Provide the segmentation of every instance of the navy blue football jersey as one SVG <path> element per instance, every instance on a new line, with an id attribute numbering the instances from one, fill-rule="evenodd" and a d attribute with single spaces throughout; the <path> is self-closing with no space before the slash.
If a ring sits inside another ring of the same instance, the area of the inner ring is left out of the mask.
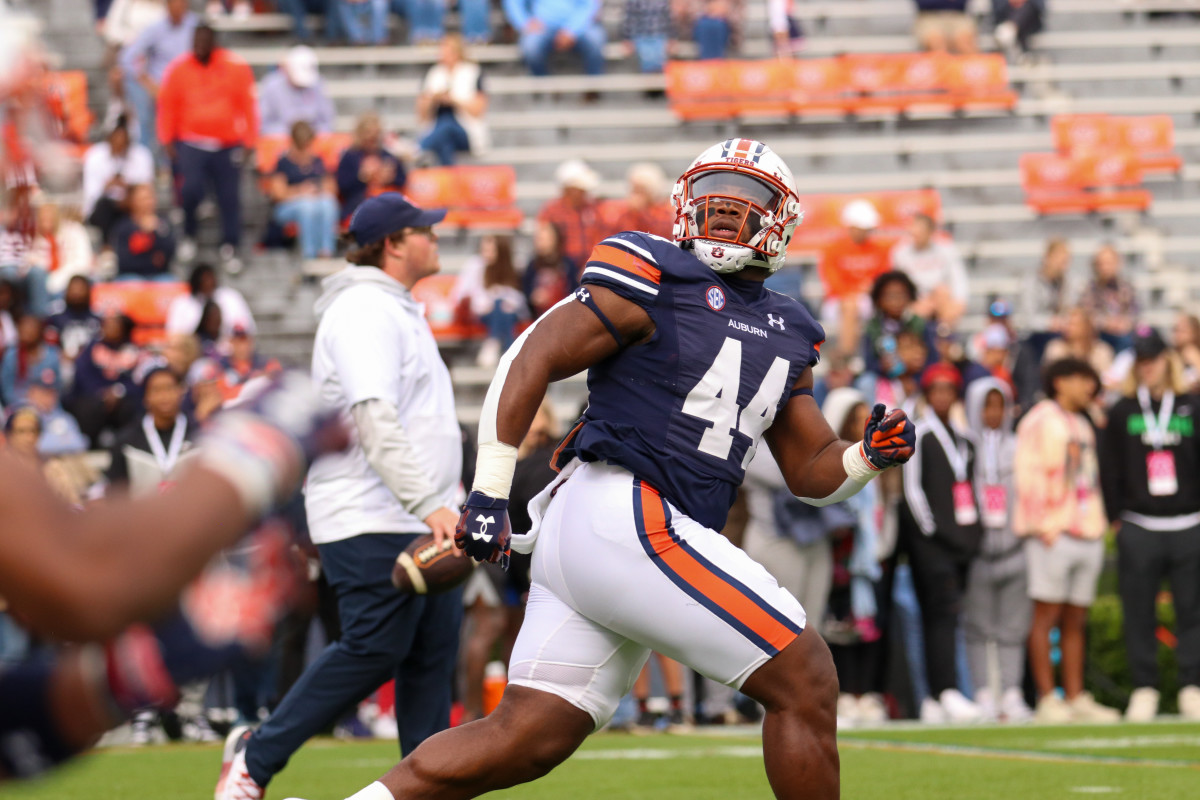
<path id="1" fill-rule="evenodd" d="M 580 293 L 590 285 L 602 286 L 643 307 L 654 321 L 655 333 L 648 341 L 622 348 L 617 354 L 589 369 L 589 404 L 581 424 L 565 444 L 562 454 L 588 461 L 606 461 L 623 467 L 656 489 L 683 512 L 708 527 L 721 530 L 760 438 L 789 399 L 792 388 L 805 368 L 817 361 L 825 332 L 795 299 L 767 290 L 762 283 L 720 275 L 673 242 L 647 233 L 623 232 L 597 244 L 582 273 Z"/>

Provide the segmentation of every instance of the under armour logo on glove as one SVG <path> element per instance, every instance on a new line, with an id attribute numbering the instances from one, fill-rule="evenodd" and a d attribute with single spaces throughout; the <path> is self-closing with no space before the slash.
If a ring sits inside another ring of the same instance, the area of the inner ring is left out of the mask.
<path id="1" fill-rule="evenodd" d="M 507 512 L 508 500 L 492 498 L 480 492 L 472 491 L 464 504 L 455 532 L 455 544 L 475 561 L 497 563 L 507 570 L 509 556 L 510 524 Z"/>
<path id="2" fill-rule="evenodd" d="M 886 405 L 876 404 L 866 425 L 863 443 L 863 454 L 874 468 L 881 470 L 907 462 L 915 451 L 916 430 L 914 424 L 902 409 L 895 409 L 885 415 Z"/>

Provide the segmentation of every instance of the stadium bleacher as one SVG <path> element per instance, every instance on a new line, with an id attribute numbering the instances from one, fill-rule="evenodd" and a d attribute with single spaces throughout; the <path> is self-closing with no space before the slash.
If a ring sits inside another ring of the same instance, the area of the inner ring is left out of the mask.
<path id="1" fill-rule="evenodd" d="M 1129 258 L 1140 290 L 1165 301 L 1151 305 L 1150 321 L 1164 322 L 1172 306 L 1200 296 L 1200 280 L 1186 267 L 1200 257 L 1200 238 L 1190 234 L 1200 207 L 1200 133 L 1192 125 L 1200 116 L 1200 27 L 1150 19 L 1148 12 L 1200 9 L 1193 0 L 1050 0 L 1046 31 L 1035 40 L 1037 59 L 1008 64 L 1008 79 L 1018 95 L 1013 107 L 957 111 L 952 108 L 862 109 L 851 119 L 843 110 L 821 115 L 765 114 L 753 109 L 727 120 L 680 122 L 664 100 L 647 94 L 667 87 L 664 75 L 640 75 L 619 44 L 610 38 L 607 75 L 588 77 L 565 70 L 543 79 L 529 77 L 509 44 L 473 48 L 470 55 L 484 66 L 487 90 L 494 99 L 488 118 L 494 146 L 471 165 L 509 169 L 515 178 L 505 227 L 527 235 L 540 204 L 556 194 L 553 170 L 566 157 L 585 157 L 602 177 L 599 196 L 623 196 L 625 170 L 631 162 L 651 159 L 676 175 L 702 147 L 733 132 L 766 140 L 791 163 L 802 195 L 936 189 L 940 195 L 942 221 L 950 228 L 972 269 L 972 295 L 966 325 L 977 324 L 990 297 L 1013 293 L 1034 268 L 1048 235 L 1067 236 L 1078 255 L 1109 239 Z M 1067 114 L 1164 115 L 1172 119 L 1178 170 L 1148 172 L 1142 177 L 1150 208 L 1047 218 L 1025 204 L 1021 154 L 1055 151 L 1054 116 Z M 373 48 L 317 48 L 322 74 L 337 110 L 337 130 L 350 131 L 357 113 L 378 110 L 389 128 L 409 137 L 414 134 L 414 104 L 424 72 L 436 58 L 436 48 L 392 46 Z M 311 306 L 317 290 L 287 253 L 270 252 L 252 257 L 248 268 L 233 281 L 255 307 L 263 350 L 293 363 L 306 363 L 314 327 Z M 847 53 L 900 53 L 912 50 L 913 5 L 907 0 L 802 3 L 800 12 L 809 30 L 804 59 L 829 58 Z M 281 60 L 290 40 L 287 16 L 260 13 L 247 19 L 220 19 L 225 41 L 263 75 Z M 90 69 L 91 109 L 98 113 L 103 76 L 96 71 L 95 47 L 84 46 L 86 20 L 55 12 L 64 0 L 44 4 L 50 41 L 63 53 L 63 69 Z M 760 58 L 770 51 L 762 4 L 750 3 L 741 58 Z M 441 248 L 450 273 L 476 248 L 476 233 L 465 228 L 444 234 Z M 244 196 L 251 199 L 246 244 L 253 242 L 268 212 L 247 174 Z M 486 376 L 468 370 L 455 373 L 464 388 L 486 383 Z M 605 20 L 613 34 L 619 21 L 621 3 L 606 3 Z M 797 252 L 795 263 L 811 277 L 812 258 Z M 463 417 L 470 420 L 472 411 L 473 389 L 464 396 Z M 577 402 L 579 387 L 560 398 L 564 408 Z M 584 93 L 601 92 L 599 104 L 585 104 Z M 991 47 L 990 25 L 984 25 L 981 45 Z M 809 295 L 818 291 L 815 279 L 805 280 Z"/>

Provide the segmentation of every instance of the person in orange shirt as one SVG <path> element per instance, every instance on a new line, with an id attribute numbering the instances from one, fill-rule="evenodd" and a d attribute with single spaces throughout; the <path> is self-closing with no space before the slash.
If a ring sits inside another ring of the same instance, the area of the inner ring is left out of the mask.
<path id="1" fill-rule="evenodd" d="M 857 199 L 847 204 L 842 211 L 841 220 L 846 229 L 846 234 L 828 245 L 822 255 L 819 271 L 826 296 L 821 310 L 821 322 L 832 339 L 836 340 L 839 352 L 847 356 L 853 355 L 858 349 L 862 321 L 871 315 L 870 289 L 876 277 L 889 270 L 889 246 L 871 236 L 880 223 L 879 213 L 867 199 Z"/>
<path id="2" fill-rule="evenodd" d="M 197 209 L 205 194 L 207 184 L 214 192 L 221 218 L 222 236 L 219 255 L 226 269 L 233 274 L 241 267 L 236 254 L 241 232 L 239 191 L 243 149 L 253 147 L 257 136 L 258 124 L 254 78 L 250 67 L 232 52 L 217 46 L 216 34 L 210 26 L 202 24 L 195 29 L 192 52 L 179 57 L 168 66 L 158 97 L 158 134 L 175 172 L 180 201 L 184 211 L 185 238 L 177 254 L 181 261 L 191 261 L 196 255 Z"/>

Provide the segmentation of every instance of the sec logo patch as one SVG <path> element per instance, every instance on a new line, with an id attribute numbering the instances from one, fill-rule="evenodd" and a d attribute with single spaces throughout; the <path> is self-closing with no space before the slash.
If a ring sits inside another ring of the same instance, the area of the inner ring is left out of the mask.
<path id="1" fill-rule="evenodd" d="M 720 287 L 714 285 L 709 287 L 706 293 L 706 301 L 710 308 L 715 311 L 719 311 L 723 309 L 726 303 L 726 298 L 724 292 Z"/>

